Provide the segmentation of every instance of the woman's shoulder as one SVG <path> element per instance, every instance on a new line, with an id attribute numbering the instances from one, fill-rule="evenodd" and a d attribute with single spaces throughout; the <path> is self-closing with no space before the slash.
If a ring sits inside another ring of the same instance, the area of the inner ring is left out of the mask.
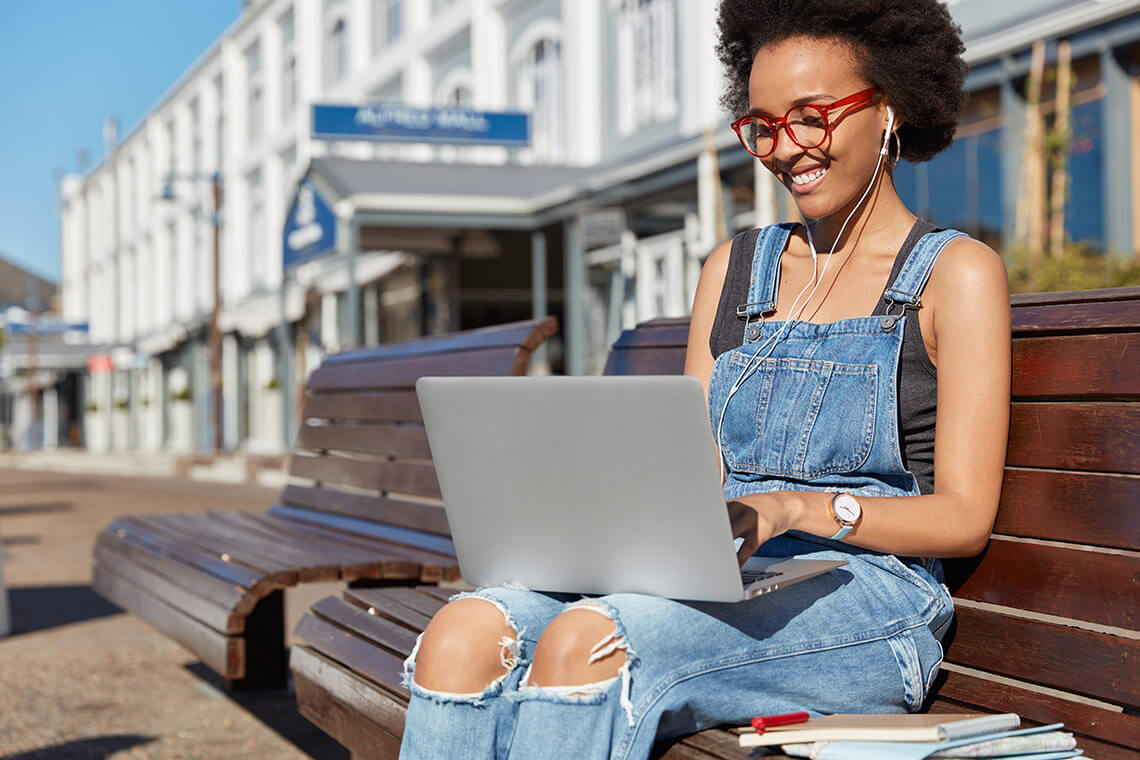
<path id="1" fill-rule="evenodd" d="M 999 303 L 1007 307 L 1009 298 L 1008 280 L 1004 263 L 999 254 L 986 244 L 967 235 L 961 235 L 947 243 L 933 269 L 924 294 L 924 301 L 939 307 L 951 306 L 956 311 L 964 311 L 966 315 L 983 303 Z"/>

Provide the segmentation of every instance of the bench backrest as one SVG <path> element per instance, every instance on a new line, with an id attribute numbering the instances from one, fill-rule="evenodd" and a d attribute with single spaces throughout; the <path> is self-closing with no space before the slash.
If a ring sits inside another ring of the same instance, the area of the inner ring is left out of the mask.
<path id="1" fill-rule="evenodd" d="M 1110 756 L 1117 745 L 1140 747 L 1140 340 L 1140 287 L 1094 291 L 1014 296 L 1011 430 L 1001 502 L 992 541 L 980 559 L 946 562 L 958 609 L 956 626 L 946 640 L 946 661 L 935 708 L 1009 710 L 1038 722 L 1064 721 L 1070 729 L 1111 744 L 1096 749 Z M 625 332 L 614 345 L 607 362 L 605 374 L 681 374 L 688 331 L 688 319 L 656 319 Z"/>
<path id="2" fill-rule="evenodd" d="M 453 555 L 433 463 L 413 386 L 421 376 L 487 376 L 526 375 L 532 352 L 558 329 L 557 319 L 550 317 L 346 352 L 327 357 L 309 378 L 301 422 L 289 465 L 289 475 L 309 483 L 287 485 L 272 512 L 350 530 L 367 520 L 370 535 Z"/>

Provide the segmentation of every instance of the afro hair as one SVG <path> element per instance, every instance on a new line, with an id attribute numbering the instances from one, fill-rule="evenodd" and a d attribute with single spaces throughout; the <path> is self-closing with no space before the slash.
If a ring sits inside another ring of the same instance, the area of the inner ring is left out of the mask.
<path id="1" fill-rule="evenodd" d="M 730 114 L 739 115 L 749 111 L 748 83 L 754 57 L 763 46 L 794 37 L 841 40 L 850 44 L 867 79 L 883 92 L 904 121 L 899 130 L 901 157 L 915 162 L 929 160 L 952 142 L 959 113 L 967 100 L 964 83 L 968 68 L 962 58 L 964 47 L 958 26 L 940 0 L 722 0 L 719 11 L 717 53 L 726 70 L 727 86 L 720 103 Z"/>

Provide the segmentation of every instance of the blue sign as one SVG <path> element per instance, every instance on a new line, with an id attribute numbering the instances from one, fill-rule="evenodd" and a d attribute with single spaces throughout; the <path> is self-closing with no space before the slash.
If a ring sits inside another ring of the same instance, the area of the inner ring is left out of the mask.
<path id="1" fill-rule="evenodd" d="M 301 185 L 286 218 L 283 243 L 283 266 L 286 270 L 311 259 L 336 250 L 336 215 L 311 181 L 305 180 Z"/>
<path id="2" fill-rule="evenodd" d="M 87 322 L 64 322 L 49 316 L 33 317 L 31 322 L 19 322 L 11 321 L 3 328 L 13 335 L 48 334 L 60 334 L 68 332 L 88 332 L 89 326 Z"/>
<path id="3" fill-rule="evenodd" d="M 453 144 L 481 144 L 522 147 L 530 144 L 529 115 L 519 112 L 486 112 L 454 107 L 417 108 L 400 104 L 381 104 L 362 106 L 316 105 L 312 107 L 312 136 L 317 139 L 390 141 Z"/>

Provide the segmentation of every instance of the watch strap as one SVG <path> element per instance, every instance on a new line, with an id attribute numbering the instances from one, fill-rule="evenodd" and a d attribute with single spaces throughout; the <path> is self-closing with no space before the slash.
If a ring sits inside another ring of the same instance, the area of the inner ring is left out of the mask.
<path id="1" fill-rule="evenodd" d="M 851 530 L 853 526 L 849 525 L 843 525 L 835 534 L 830 537 L 830 540 L 840 540 L 844 538 Z"/>

